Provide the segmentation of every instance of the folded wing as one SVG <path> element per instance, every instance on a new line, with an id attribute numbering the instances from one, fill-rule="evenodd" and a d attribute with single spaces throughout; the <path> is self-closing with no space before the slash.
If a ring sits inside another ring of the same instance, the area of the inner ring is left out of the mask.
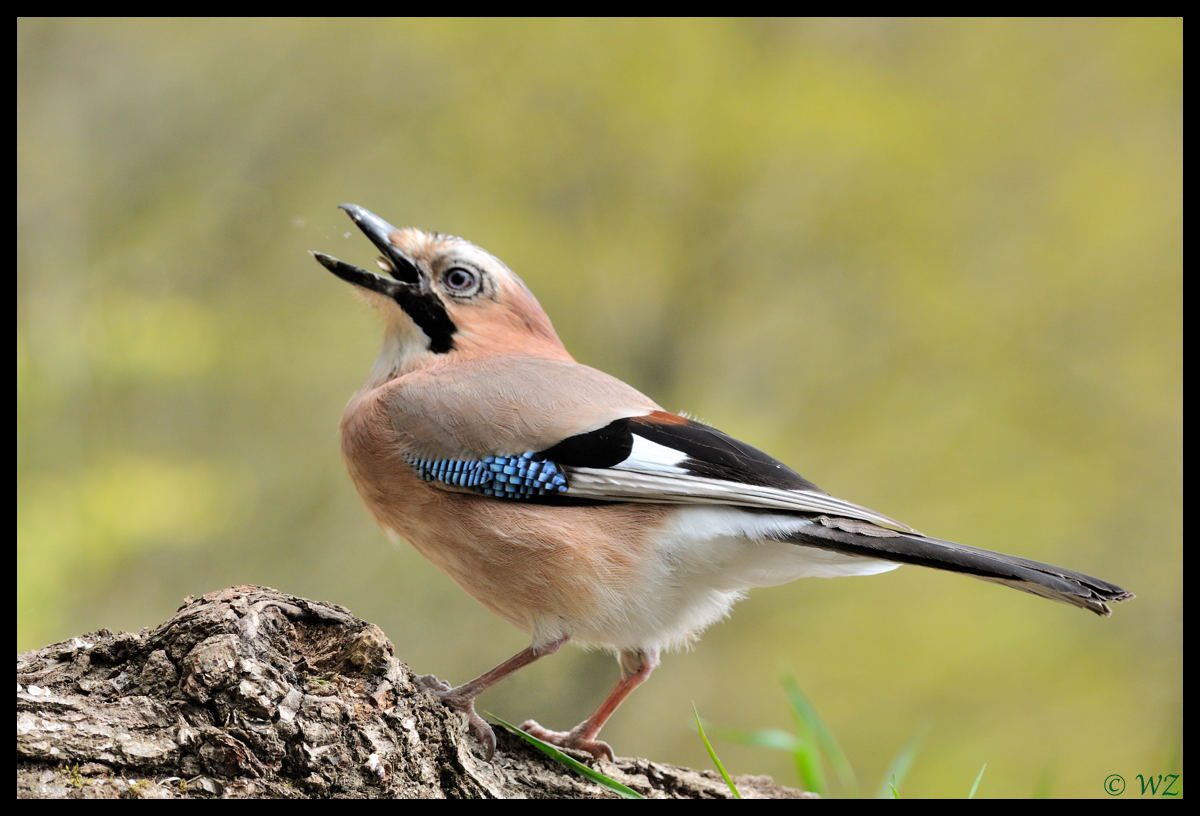
<path id="1" fill-rule="evenodd" d="M 617 419 L 602 428 L 566 439 L 538 454 L 564 468 L 571 497 L 601 500 L 685 504 L 717 504 L 818 515 L 827 514 L 865 522 L 892 530 L 916 533 L 913 528 L 877 512 L 832 496 L 764 452 L 711 427 L 668 412 L 656 411 L 642 416 Z"/>

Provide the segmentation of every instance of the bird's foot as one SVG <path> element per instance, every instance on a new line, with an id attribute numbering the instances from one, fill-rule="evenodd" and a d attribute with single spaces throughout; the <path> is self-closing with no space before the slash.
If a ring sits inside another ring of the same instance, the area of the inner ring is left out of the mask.
<path id="1" fill-rule="evenodd" d="M 486 759 L 491 760 L 495 752 L 497 741 L 493 729 L 477 712 L 474 705 L 474 697 L 457 694 L 452 686 L 433 675 L 422 675 L 415 678 L 417 682 L 439 697 L 443 704 L 466 714 L 471 732 L 484 746 Z"/>
<path id="2" fill-rule="evenodd" d="M 596 759 L 614 760 L 614 754 L 608 743 L 599 740 L 587 738 L 583 736 L 582 730 L 585 723 L 568 732 L 555 731 L 544 728 L 534 720 L 526 720 L 520 728 L 527 733 L 543 741 L 559 747 L 578 750 L 591 754 Z"/>

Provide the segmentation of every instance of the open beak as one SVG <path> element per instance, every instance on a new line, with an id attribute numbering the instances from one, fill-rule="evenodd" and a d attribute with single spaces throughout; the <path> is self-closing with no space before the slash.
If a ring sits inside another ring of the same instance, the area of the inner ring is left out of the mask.
<path id="1" fill-rule="evenodd" d="M 323 253 L 315 251 L 311 253 L 318 262 L 331 272 L 347 282 L 387 296 L 395 298 L 399 292 L 406 290 L 408 294 L 421 294 L 429 287 L 428 280 L 415 263 L 390 243 L 390 235 L 397 230 L 393 225 L 366 209 L 355 204 L 342 204 L 339 208 L 344 209 L 359 228 L 383 254 L 380 265 L 396 280 L 391 280 Z"/>

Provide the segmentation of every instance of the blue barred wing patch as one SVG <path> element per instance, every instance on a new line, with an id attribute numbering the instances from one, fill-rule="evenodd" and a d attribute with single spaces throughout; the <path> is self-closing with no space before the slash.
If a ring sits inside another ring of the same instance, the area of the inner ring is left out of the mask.
<path id="1" fill-rule="evenodd" d="M 408 462 L 424 481 L 436 481 L 455 486 L 467 488 L 484 495 L 512 499 L 525 499 L 568 492 L 566 477 L 554 462 L 544 459 L 536 459 L 532 450 L 516 456 L 489 456 L 479 460 L 440 459 L 434 460 L 408 456 Z"/>

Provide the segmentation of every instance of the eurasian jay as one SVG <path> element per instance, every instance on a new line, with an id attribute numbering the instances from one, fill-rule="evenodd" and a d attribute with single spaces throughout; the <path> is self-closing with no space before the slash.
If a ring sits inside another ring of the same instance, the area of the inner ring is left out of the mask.
<path id="1" fill-rule="evenodd" d="M 910 563 L 958 572 L 1107 615 L 1108 603 L 1133 597 L 1114 584 L 1072 570 L 924 536 L 903 522 L 831 495 L 756 448 L 684 416 L 672 413 L 624 382 L 573 360 L 526 283 L 493 256 L 459 237 L 393 226 L 362 207 L 345 203 L 343 208 L 381 253 L 383 277 L 322 253 L 312 253 L 325 268 L 360 289 L 380 309 L 386 323 L 383 346 L 366 383 L 351 399 L 341 421 L 342 448 L 354 485 L 380 526 L 408 542 L 484 605 L 531 636 L 530 647 L 457 688 L 429 676 L 421 679 L 448 705 L 463 711 L 491 757 L 496 736 L 473 707 L 476 696 L 510 673 L 558 649 L 568 640 L 613 651 L 619 661 L 621 680 L 594 713 L 569 732 L 549 731 L 530 719 L 522 728 L 545 741 L 611 758 L 612 750 L 596 735 L 627 695 L 653 672 L 662 651 L 683 646 L 728 612 L 747 590 L 802 578 L 876 574 Z"/>

